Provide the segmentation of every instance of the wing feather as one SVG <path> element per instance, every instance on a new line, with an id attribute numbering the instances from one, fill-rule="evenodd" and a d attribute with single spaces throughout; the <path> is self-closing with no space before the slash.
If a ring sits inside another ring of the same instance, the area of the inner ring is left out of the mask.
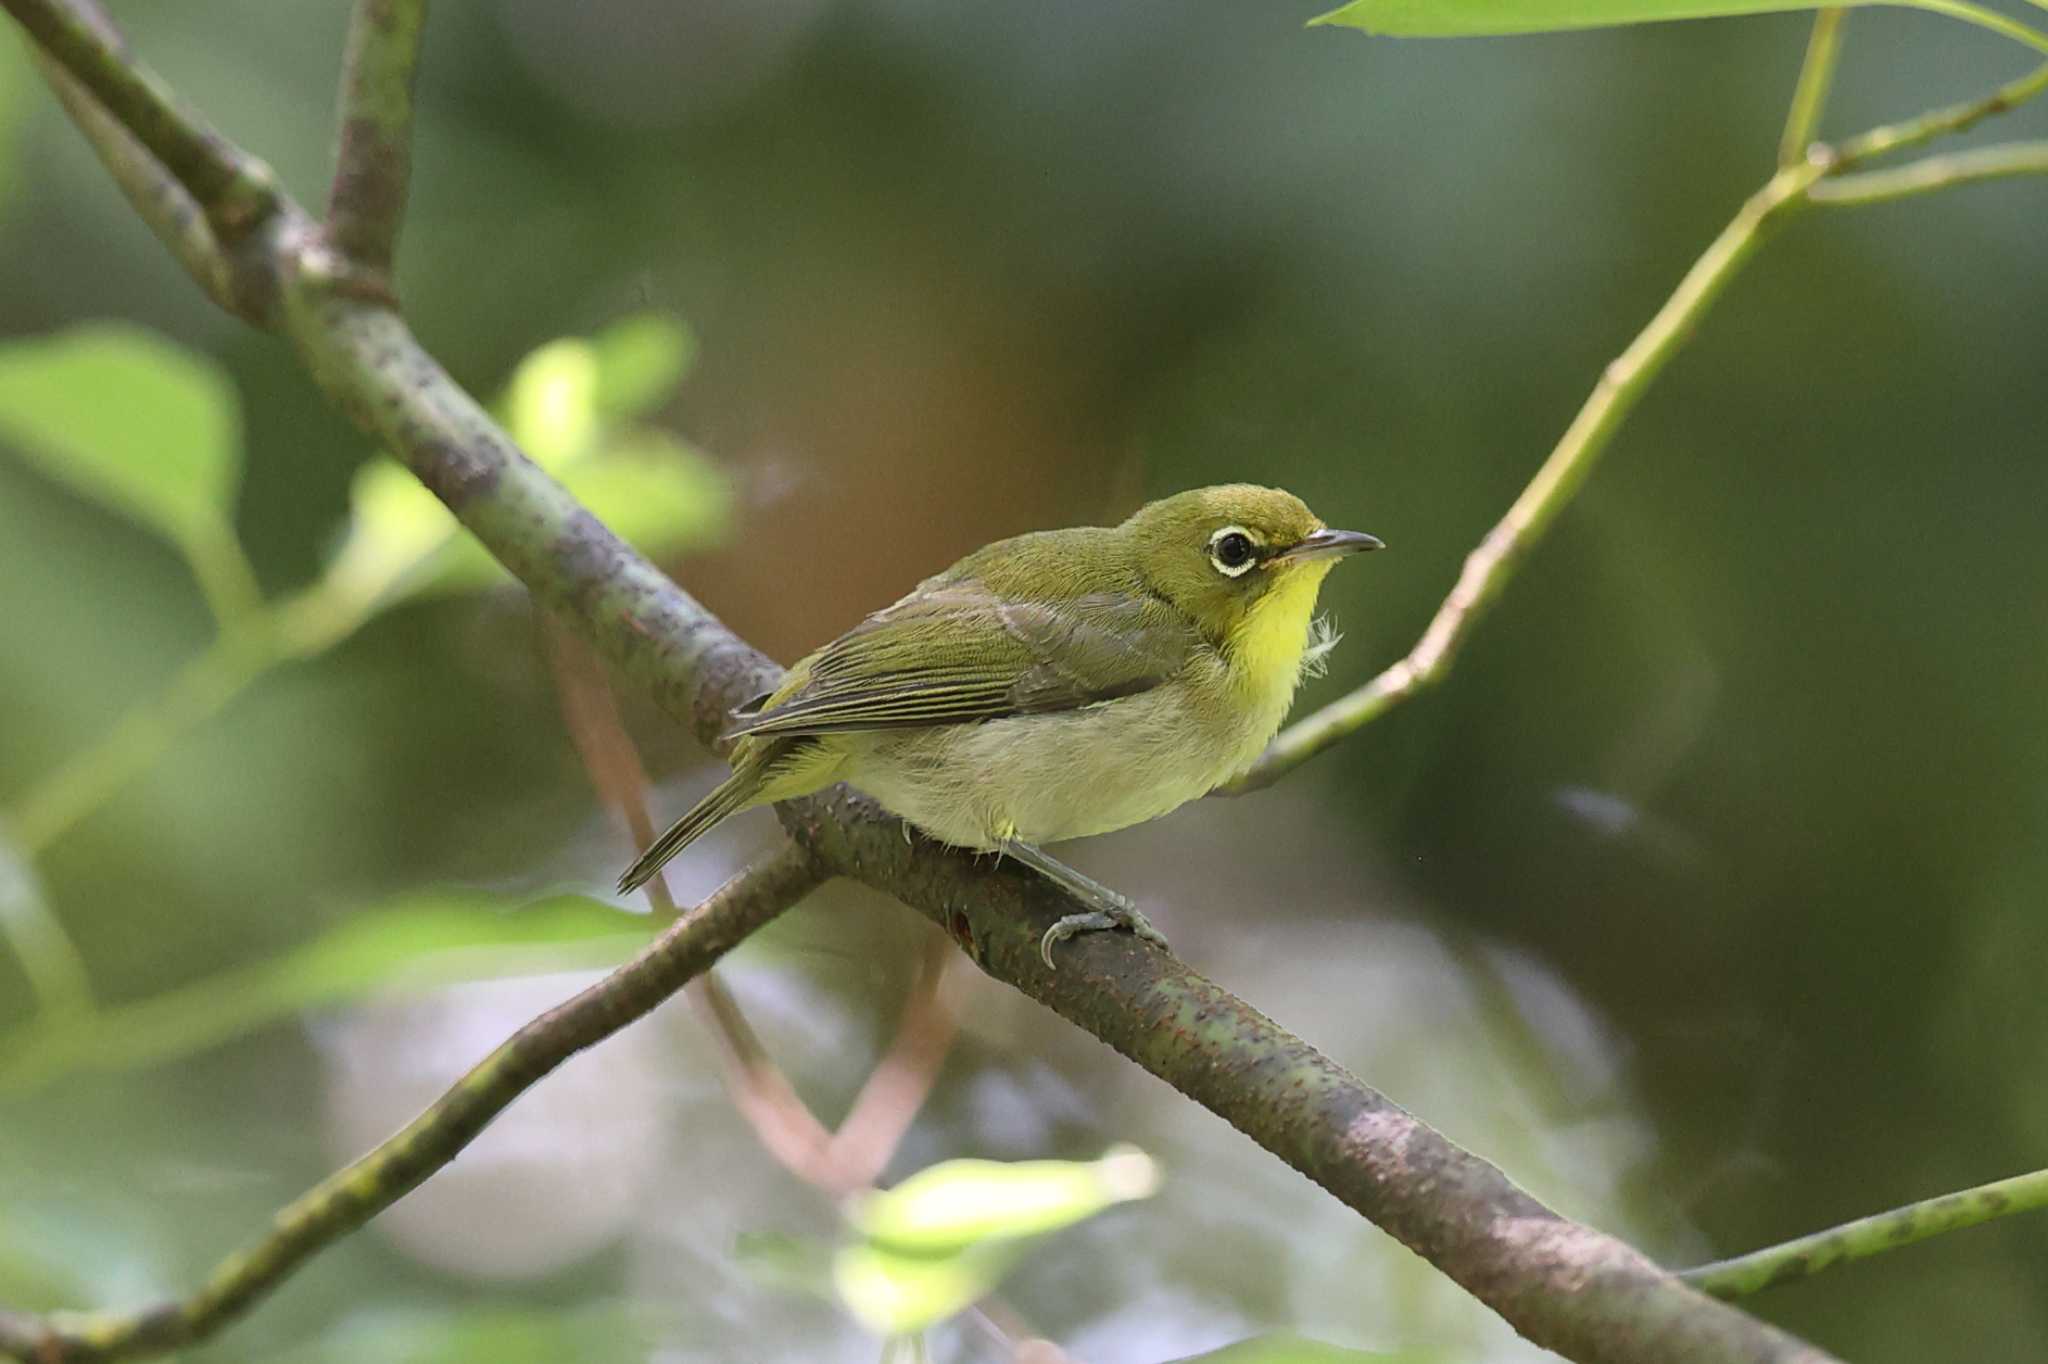
<path id="1" fill-rule="evenodd" d="M 1169 680 L 1184 667 L 1197 637 L 1163 601 L 1141 591 L 1097 593 L 1055 601 L 1022 601 L 1004 597 L 972 578 L 953 581 L 936 580 L 868 619 L 793 670 L 792 684 L 749 713 L 743 711 L 731 733 L 737 737 L 823 734 L 974 723 L 1007 716 L 1067 710 L 1138 694 Z"/>

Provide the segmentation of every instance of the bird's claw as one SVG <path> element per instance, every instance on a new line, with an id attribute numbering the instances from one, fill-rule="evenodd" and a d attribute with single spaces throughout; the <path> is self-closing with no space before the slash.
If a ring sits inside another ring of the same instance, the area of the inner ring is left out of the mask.
<path id="1" fill-rule="evenodd" d="M 1057 969 L 1052 953 L 1057 943 L 1083 933 L 1125 928 L 1141 940 L 1167 952 L 1171 950 L 1166 938 L 1154 928 L 1134 904 L 1126 900 L 1105 903 L 1103 908 L 1066 915 L 1054 922 L 1041 938 L 1041 957 L 1050 969 Z"/>

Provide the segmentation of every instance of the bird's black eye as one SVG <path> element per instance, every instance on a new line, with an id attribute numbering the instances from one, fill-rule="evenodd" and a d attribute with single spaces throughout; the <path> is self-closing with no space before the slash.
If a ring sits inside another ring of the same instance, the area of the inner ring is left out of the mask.
<path id="1" fill-rule="evenodd" d="M 1256 547 L 1249 535 L 1242 530 L 1232 527 L 1220 532 L 1212 538 L 1209 549 L 1212 562 L 1218 570 L 1228 576 L 1236 577 L 1249 568 L 1255 556 Z"/>

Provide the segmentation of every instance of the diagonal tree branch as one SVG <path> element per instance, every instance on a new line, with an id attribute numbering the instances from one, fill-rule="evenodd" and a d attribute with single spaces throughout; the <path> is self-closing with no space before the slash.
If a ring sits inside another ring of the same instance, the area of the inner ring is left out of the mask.
<path id="1" fill-rule="evenodd" d="M 1845 10 L 1836 5 L 1817 12 L 1780 143 L 1779 166 L 1788 166 L 1806 158 L 1830 93 L 1840 51 Z"/>
<path id="2" fill-rule="evenodd" d="M 335 248 L 388 290 L 410 177 L 415 70 L 426 13 L 426 0 L 358 0 L 353 12 L 344 55 L 337 157 L 327 205 L 328 236 Z"/>
<path id="3" fill-rule="evenodd" d="M 639 1019 L 818 884 L 824 875 L 805 851 L 789 847 L 732 879 L 625 964 L 568 1001 L 522 1027 L 403 1130 L 278 1213 L 268 1234 L 223 1262 L 196 1294 L 178 1302 L 131 1314 L 65 1314 L 45 1321 L 0 1313 L 0 1353 L 37 1364 L 115 1359 L 176 1349 L 201 1341 L 244 1312 L 312 1255 L 362 1225 L 447 1163 L 517 1097 L 569 1057 Z"/>
<path id="4" fill-rule="evenodd" d="M 844 788 L 781 807 L 782 820 L 809 855 L 804 875 L 848 874 L 891 893 L 948 928 L 985 970 L 1053 1008 L 1217 1113 L 1435 1264 L 1534 1341 L 1585 1364 L 1824 1363 L 1824 1353 L 1689 1288 L 1625 1244 L 1549 1211 L 1485 1161 L 1463 1150 L 1236 997 L 1153 948 L 1120 935 L 1094 935 L 1074 945 L 1057 973 L 1038 958 L 1038 936 L 1074 904 L 1035 875 L 904 841 L 901 826 Z M 714 741 L 730 708 L 770 683 L 778 671 L 608 531 L 523 455 L 422 349 L 390 306 L 349 287 L 350 263 L 297 208 L 278 198 L 264 246 L 278 276 L 284 328 L 311 372 L 349 414 L 411 468 L 546 607 L 568 620 L 703 741 Z M 48 48 L 133 129 L 175 108 L 166 93 L 145 84 L 139 101 L 117 52 L 67 39 Z M 130 1322 L 127 1352 L 163 1344 L 169 1321 L 246 1306 L 246 1262 L 192 1303 Z M 288 1223 L 338 1235 L 375 1211 L 344 1187 L 338 1214 L 287 1210 Z M 36 1324 L 9 1317 L 0 1344 L 48 1352 Z M 267 1287 L 320 1243 L 315 1237 L 262 1262 Z M 180 175 L 217 224 L 241 184 L 217 184 L 222 201 Z M 179 136 L 143 136 L 164 163 L 200 135 L 194 122 Z M 73 15 L 60 0 L 0 0 L 15 13 Z"/>

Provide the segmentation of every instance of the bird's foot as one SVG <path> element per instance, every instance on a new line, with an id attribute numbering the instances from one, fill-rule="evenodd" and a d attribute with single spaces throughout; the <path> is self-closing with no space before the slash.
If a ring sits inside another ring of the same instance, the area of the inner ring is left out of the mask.
<path id="1" fill-rule="evenodd" d="M 1154 928 L 1132 902 L 1120 897 L 1105 902 L 1102 908 L 1066 915 L 1050 926 L 1041 939 L 1041 955 L 1049 969 L 1057 969 L 1051 950 L 1058 943 L 1082 933 L 1126 928 L 1140 939 L 1166 951 L 1171 950 L 1166 938 Z"/>

